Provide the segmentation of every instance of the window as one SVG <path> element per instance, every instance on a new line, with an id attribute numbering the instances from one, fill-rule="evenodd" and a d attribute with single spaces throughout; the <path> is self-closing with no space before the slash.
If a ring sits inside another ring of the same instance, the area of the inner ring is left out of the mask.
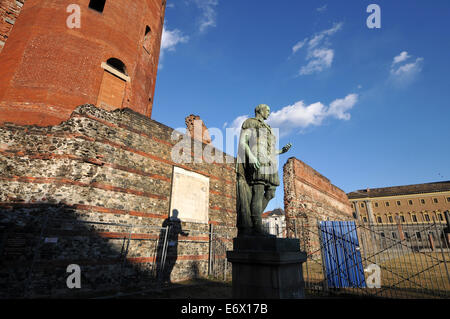
<path id="1" fill-rule="evenodd" d="M 382 238 L 385 238 L 385 236 L 384 232 L 381 232 L 380 234 Z"/>
<path id="2" fill-rule="evenodd" d="M 89 7 L 90 8 L 96 11 L 101 13 L 103 12 L 106 0 L 90 0 Z"/>
<path id="3" fill-rule="evenodd" d="M 396 239 L 397 238 L 397 234 L 394 232 L 391 233 L 393 239 Z"/>
<path id="4" fill-rule="evenodd" d="M 450 197 L 447 197 L 447 202 L 450 202 Z"/>
<path id="5" fill-rule="evenodd" d="M 416 232 L 416 236 L 417 240 L 421 241 L 422 237 L 421 239 L 421 233 L 420 232 Z"/>
<path id="6" fill-rule="evenodd" d="M 397 203 L 397 206 L 401 206 L 401 202 L 399 201 L 395 202 Z"/>
<path id="7" fill-rule="evenodd" d="M 376 201 L 374 205 L 376 206 L 374 207 L 378 207 L 378 203 Z"/>
<path id="8" fill-rule="evenodd" d="M 364 216 L 363 219 L 364 222 L 367 222 L 367 217 Z"/>
<path id="9" fill-rule="evenodd" d="M 434 203 L 438 203 L 438 199 L 436 198 L 434 198 L 433 201 Z"/>
<path id="10" fill-rule="evenodd" d="M 405 217 L 402 215 L 400 215 L 400 219 L 403 224 L 405 221 Z"/>
<path id="11" fill-rule="evenodd" d="M 149 26 L 147 25 L 145 29 L 144 41 L 143 46 L 145 50 L 149 53 L 150 53 L 151 35 L 151 30 Z"/>
<path id="12" fill-rule="evenodd" d="M 364 203 L 362 203 L 359 205 L 363 208 L 364 207 Z"/>
<path id="13" fill-rule="evenodd" d="M 390 203 L 389 205 L 389 202 L 387 202 L 385 203 L 386 207 L 389 207 Z"/>
<path id="14" fill-rule="evenodd" d="M 420 200 L 421 204 L 425 204 L 425 200 L 423 199 Z"/>
<path id="15" fill-rule="evenodd" d="M 404 235 L 406 240 L 410 240 L 410 236 L 408 232 L 404 232 Z"/>
<path id="16" fill-rule="evenodd" d="M 430 220 L 430 218 L 428 214 L 424 214 L 424 217 L 425 221 L 429 222 Z"/>
<path id="17" fill-rule="evenodd" d="M 388 216 L 388 219 L 390 223 L 391 223 L 395 222 L 393 221 L 393 217 L 392 216 Z"/>
<path id="18" fill-rule="evenodd" d="M 413 222 L 417 222 L 418 221 L 416 215 L 412 215 L 411 218 Z"/>
<path id="19" fill-rule="evenodd" d="M 438 219 L 441 221 L 444 221 L 443 215 L 440 213 L 436 214 L 438 215 Z"/>
<path id="20" fill-rule="evenodd" d="M 107 65 L 124 74 L 124 75 L 128 75 L 127 72 L 125 65 L 121 60 L 115 58 L 111 58 L 107 60 Z"/>
<path id="21" fill-rule="evenodd" d="M 409 205 L 413 205 L 413 201 L 411 200 L 408 201 Z"/>
<path id="22" fill-rule="evenodd" d="M 379 215 L 377 218 L 377 222 L 380 223 L 382 223 L 382 219 Z"/>

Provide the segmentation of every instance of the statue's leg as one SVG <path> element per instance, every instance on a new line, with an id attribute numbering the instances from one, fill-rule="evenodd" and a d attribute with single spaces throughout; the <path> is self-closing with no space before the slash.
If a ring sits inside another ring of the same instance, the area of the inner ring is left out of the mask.
<path id="1" fill-rule="evenodd" d="M 270 200 L 272 200 L 275 196 L 276 187 L 274 186 L 268 186 L 265 188 L 265 192 L 262 205 L 263 206 L 262 210 L 263 212 L 266 208 Z"/>
<path id="2" fill-rule="evenodd" d="M 256 233 L 264 233 L 262 225 L 262 214 L 265 207 L 263 207 L 264 201 L 264 196 L 265 192 L 264 190 L 265 186 L 262 184 L 256 184 L 252 186 L 251 212 L 251 217 L 253 224 L 253 231 Z"/>
<path id="3" fill-rule="evenodd" d="M 251 188 L 243 178 L 238 178 L 237 201 L 237 220 L 238 236 L 242 236 L 251 235 L 252 226 L 251 211 L 251 202 L 252 192 Z"/>

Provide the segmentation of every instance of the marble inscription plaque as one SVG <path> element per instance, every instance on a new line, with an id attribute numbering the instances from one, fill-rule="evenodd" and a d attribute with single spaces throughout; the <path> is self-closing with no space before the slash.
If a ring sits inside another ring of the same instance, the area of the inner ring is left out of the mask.
<path id="1" fill-rule="evenodd" d="M 209 197 L 209 178 L 197 173 L 183 169 L 178 167 L 174 167 L 170 211 L 173 217 L 175 209 L 178 213 L 177 219 L 178 217 L 181 221 L 205 223 L 208 223 Z"/>

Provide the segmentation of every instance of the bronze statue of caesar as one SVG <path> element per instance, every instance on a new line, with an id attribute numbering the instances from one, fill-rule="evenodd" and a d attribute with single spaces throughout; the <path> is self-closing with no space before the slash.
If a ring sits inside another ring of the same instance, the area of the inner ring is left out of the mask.
<path id="1" fill-rule="evenodd" d="M 291 146 L 290 142 L 280 150 L 276 150 L 276 138 L 270 126 L 264 122 L 269 117 L 270 109 L 268 105 L 260 104 L 255 109 L 255 117 L 247 119 L 242 125 L 238 149 L 238 153 L 236 165 L 237 181 L 237 219 L 238 237 L 249 236 L 271 236 L 264 231 L 262 224 L 262 215 L 268 203 L 275 195 L 276 187 L 280 185 L 278 173 L 278 166 L 277 155 L 287 152 Z"/>

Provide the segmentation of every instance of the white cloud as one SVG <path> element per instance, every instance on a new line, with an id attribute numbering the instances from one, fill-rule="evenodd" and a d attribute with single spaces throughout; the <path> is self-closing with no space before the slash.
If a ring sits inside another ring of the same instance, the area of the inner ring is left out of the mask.
<path id="1" fill-rule="evenodd" d="M 320 72 L 327 68 L 331 67 L 334 57 L 334 50 L 330 48 L 329 38 L 334 34 L 342 29 L 343 22 L 334 24 L 332 28 L 322 31 L 316 34 L 310 38 L 306 38 L 301 41 L 297 42 L 292 49 L 292 53 L 294 54 L 307 44 L 307 51 L 306 60 L 308 63 L 300 69 L 299 74 L 302 75 L 306 75 Z"/>
<path id="2" fill-rule="evenodd" d="M 308 53 L 307 60 L 309 60 L 308 64 L 300 69 L 300 75 L 306 75 L 318 72 L 320 72 L 326 68 L 330 68 L 334 57 L 334 50 L 330 49 L 316 49 Z"/>
<path id="3" fill-rule="evenodd" d="M 207 28 L 216 26 L 217 15 L 216 8 L 220 1 L 216 0 L 194 0 L 196 6 L 200 9 L 202 13 L 200 19 L 200 24 L 199 28 L 200 32 L 204 32 Z"/>
<path id="4" fill-rule="evenodd" d="M 160 60 L 159 67 L 161 70 L 162 66 L 162 60 L 166 51 L 174 51 L 176 46 L 180 43 L 184 43 L 188 42 L 189 38 L 188 36 L 183 35 L 181 31 L 177 29 L 172 30 L 168 30 L 164 24 L 163 29 L 161 42 L 160 55 Z"/>
<path id="5" fill-rule="evenodd" d="M 402 62 L 411 57 L 412 56 L 408 55 L 408 52 L 404 51 L 402 52 L 398 55 L 399 56 L 394 57 L 392 65 L 394 65 L 398 63 Z"/>
<path id="6" fill-rule="evenodd" d="M 274 128 L 280 128 L 282 134 L 289 132 L 293 129 L 298 128 L 305 128 L 311 125 L 320 125 L 326 116 L 326 106 L 319 102 L 307 105 L 302 101 L 298 101 L 292 105 L 288 105 L 277 111 L 271 113 L 267 122 Z"/>
<path id="7" fill-rule="evenodd" d="M 337 119 L 348 120 L 352 117 L 349 113 L 345 113 L 349 110 L 357 103 L 358 99 L 358 95 L 356 94 L 349 94 L 343 99 L 337 99 L 330 104 L 327 114 L 336 117 Z"/>
<path id="8" fill-rule="evenodd" d="M 302 101 L 295 102 L 294 104 L 286 106 L 277 111 L 273 111 L 270 115 L 267 121 L 273 128 L 278 128 L 280 131 L 280 136 L 286 136 L 294 130 L 300 131 L 310 126 L 318 126 L 322 124 L 325 119 L 331 117 L 342 120 L 349 120 L 352 116 L 347 112 L 354 107 L 358 100 L 358 94 L 350 94 L 342 99 L 337 99 L 330 103 L 328 107 L 325 104 L 318 102 L 307 105 Z M 239 131 L 242 124 L 249 116 L 247 115 L 243 115 L 236 118 L 230 126 L 232 128 L 237 132 Z"/>
<path id="9" fill-rule="evenodd" d="M 316 9 L 316 11 L 320 12 L 324 12 L 327 8 L 327 4 L 323 5 L 323 6 Z"/>
<path id="10" fill-rule="evenodd" d="M 300 49 L 304 46 L 307 40 L 308 39 L 304 39 L 304 40 L 297 42 L 292 48 L 292 53 L 294 54 Z"/>
<path id="11" fill-rule="evenodd" d="M 390 79 L 396 84 L 400 86 L 406 86 L 414 81 L 418 74 L 422 71 L 424 58 L 420 57 L 416 58 L 413 62 L 401 64 L 411 57 L 406 51 L 402 51 L 398 56 L 394 57 L 393 62 L 390 69 Z"/>

